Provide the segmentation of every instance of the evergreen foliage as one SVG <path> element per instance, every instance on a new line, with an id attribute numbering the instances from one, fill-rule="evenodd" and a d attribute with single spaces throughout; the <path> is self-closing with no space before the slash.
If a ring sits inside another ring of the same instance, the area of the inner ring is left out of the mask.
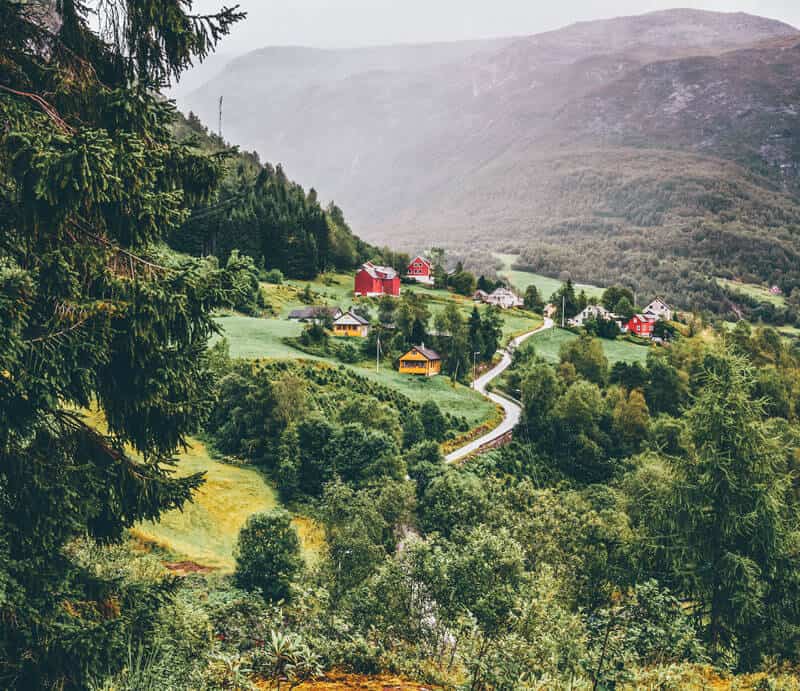
<path id="1" fill-rule="evenodd" d="M 100 4 L 98 35 L 84 3 L 11 2 L 0 3 L 0 120 L 0 296 L 3 330 L 0 352 L 0 516 L 1 572 L 0 685 L 9 688 L 85 688 L 88 674 L 113 671 L 125 662 L 127 641 L 146 638 L 152 614 L 173 589 L 169 582 L 138 588 L 100 575 L 70 559 L 64 548 L 79 535 L 105 542 L 119 540 L 133 523 L 183 505 L 203 480 L 200 476 L 177 478 L 171 474 L 172 456 L 209 410 L 211 381 L 205 353 L 207 339 L 215 330 L 210 309 L 253 299 L 246 262 L 235 256 L 224 270 L 214 262 L 185 259 L 160 250 L 157 244 L 188 217 L 187 207 L 210 199 L 221 175 L 217 162 L 172 140 L 173 107 L 153 94 L 197 58 L 202 59 L 242 15 L 232 8 L 207 16 L 194 16 L 183 2 Z M 107 432 L 94 428 L 78 410 L 96 405 L 107 423 Z"/>
<path id="2" fill-rule="evenodd" d="M 237 547 L 235 580 L 240 587 L 247 589 L 257 589 L 266 599 L 274 601 L 290 599 L 291 591 L 291 584 L 296 580 L 303 564 L 299 554 L 299 541 L 296 530 L 291 524 L 291 516 L 284 510 L 273 510 L 272 512 L 252 515 L 240 532 Z"/>
<path id="3" fill-rule="evenodd" d="M 380 252 L 354 236 L 340 208 L 333 203 L 323 209 L 314 188 L 308 191 L 288 178 L 281 165 L 262 164 L 256 153 L 242 153 L 209 131 L 191 112 L 186 120 L 178 114 L 175 126 L 179 139 L 194 150 L 212 153 L 222 161 L 224 173 L 221 184 L 212 196 L 193 207 L 191 216 L 169 235 L 170 244 L 178 250 L 197 255 L 214 255 L 225 261 L 235 250 L 254 257 L 266 274 L 293 278 L 310 279 L 327 270 L 349 271 L 368 259 L 375 259 Z"/>

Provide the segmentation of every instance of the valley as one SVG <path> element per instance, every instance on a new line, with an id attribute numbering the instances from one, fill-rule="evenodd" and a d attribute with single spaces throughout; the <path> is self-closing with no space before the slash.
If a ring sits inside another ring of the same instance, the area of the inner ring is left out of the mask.
<path id="1" fill-rule="evenodd" d="M 777 18 L 685 8 L 582 21 L 571 5 L 549 7 L 562 29 L 479 39 L 476 8 L 389 3 L 328 11 L 299 0 L 288 9 L 248 0 L 216 10 L 212 1 L 82 3 L 29 0 L 0 4 L 0 392 L 0 688 L 12 691 L 216 691 L 374 689 L 466 691 L 800 688 L 800 30 Z M 417 43 L 370 46 L 369 16 L 392 29 L 412 28 Z M 537 5 L 501 0 L 490 12 L 509 26 L 511 8 L 530 18 Z M 470 41 L 422 43 L 441 19 Z M 310 30 L 326 32 L 326 47 L 301 45 Z M 292 37 L 292 45 L 258 45 L 274 36 Z M 772 9 L 787 22 L 800 14 Z"/>
<path id="2" fill-rule="evenodd" d="M 799 33 L 791 26 L 745 14 L 704 12 L 686 9 L 576 24 L 551 32 L 504 41 L 428 45 L 416 52 L 410 47 L 325 52 L 277 48 L 241 55 L 215 78 L 180 99 L 180 105 L 210 119 L 220 94 L 229 104 L 226 119 L 228 136 L 277 160 L 348 209 L 350 220 L 364 238 L 410 251 L 435 236 L 437 244 L 466 253 L 510 251 L 523 255 L 527 269 L 551 276 L 567 270 L 580 283 L 607 285 L 623 280 L 638 292 L 661 293 L 684 309 L 706 309 L 727 317 L 735 313 L 721 293 L 711 295 L 709 266 L 758 283 L 779 284 L 787 295 L 800 281 L 798 142 Z M 251 86 L 246 97 L 229 86 L 245 77 Z"/>

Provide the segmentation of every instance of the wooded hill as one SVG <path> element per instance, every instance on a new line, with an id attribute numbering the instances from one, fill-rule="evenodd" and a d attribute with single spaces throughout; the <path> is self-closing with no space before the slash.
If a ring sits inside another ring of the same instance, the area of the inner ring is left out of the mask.
<path id="1" fill-rule="evenodd" d="M 257 153 L 240 151 L 207 129 L 192 112 L 187 118 L 178 113 L 175 123 L 176 138 L 182 143 L 225 160 L 223 181 L 214 196 L 206 203 L 194 208 L 188 220 L 169 237 L 170 244 L 178 250 L 197 255 L 211 254 L 225 260 L 234 249 L 254 258 L 260 269 L 277 269 L 290 277 L 311 278 L 326 270 L 349 270 L 376 254 L 377 250 L 353 235 L 341 210 L 333 202 L 323 209 L 313 187 L 307 193 L 302 186 L 290 180 L 280 165 L 262 164 Z"/>
<path id="2" fill-rule="evenodd" d="M 425 48 L 426 60 L 414 60 L 400 48 L 323 52 L 300 49 L 265 49 L 236 59 L 216 78 L 186 98 L 186 104 L 209 117 L 219 95 L 226 97 L 226 132 L 285 164 L 341 199 L 366 239 L 416 246 L 429 236 L 450 247 L 524 252 L 527 266 L 552 275 L 568 270 L 576 281 L 605 284 L 623 281 L 640 292 L 665 292 L 676 304 L 728 310 L 723 296 L 706 299 L 709 278 L 714 274 L 781 286 L 787 294 L 798 284 L 798 175 L 800 39 L 794 27 L 750 15 L 677 10 L 573 25 L 554 32 L 510 40 Z M 395 61 L 378 60 L 381 49 Z M 232 85 L 247 82 L 246 91 Z"/>

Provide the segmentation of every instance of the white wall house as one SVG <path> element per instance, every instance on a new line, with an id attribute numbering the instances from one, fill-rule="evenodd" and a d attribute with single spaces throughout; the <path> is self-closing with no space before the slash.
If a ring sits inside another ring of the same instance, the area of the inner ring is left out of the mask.
<path id="1" fill-rule="evenodd" d="M 586 321 L 603 319 L 604 320 L 620 322 L 619 317 L 601 305 L 588 305 L 578 314 L 568 320 L 568 325 L 572 327 L 582 327 Z"/>
<path id="2" fill-rule="evenodd" d="M 504 287 L 499 287 L 494 291 L 483 299 L 484 302 L 488 304 L 496 305 L 504 309 L 523 306 L 524 300 L 509 289 Z"/>
<path id="3" fill-rule="evenodd" d="M 673 310 L 662 298 L 656 297 L 653 301 L 644 308 L 643 313 L 646 316 L 651 316 L 658 320 L 672 321 L 673 315 Z"/>

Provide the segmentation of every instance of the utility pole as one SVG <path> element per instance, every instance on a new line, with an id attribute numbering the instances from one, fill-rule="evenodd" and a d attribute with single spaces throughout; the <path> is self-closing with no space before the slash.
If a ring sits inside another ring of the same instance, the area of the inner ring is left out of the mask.
<path id="1" fill-rule="evenodd" d="M 219 114 L 218 121 L 218 134 L 220 139 L 222 139 L 222 125 L 223 103 L 223 96 L 221 95 L 219 99 L 219 111 L 218 109 Z"/>
<path id="2" fill-rule="evenodd" d="M 561 328 L 565 328 L 565 295 L 562 295 L 562 301 Z"/>
<path id="3" fill-rule="evenodd" d="M 379 372 L 380 350 L 380 336 L 379 333 L 377 337 L 376 348 L 376 373 Z"/>

